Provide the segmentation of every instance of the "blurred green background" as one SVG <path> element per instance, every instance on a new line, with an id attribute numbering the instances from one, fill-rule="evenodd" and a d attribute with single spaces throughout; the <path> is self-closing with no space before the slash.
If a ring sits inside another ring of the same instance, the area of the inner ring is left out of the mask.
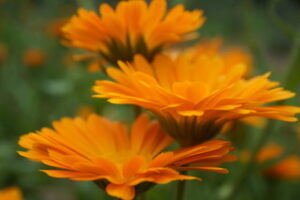
<path id="1" fill-rule="evenodd" d="M 18 137 L 23 134 L 38 130 L 42 127 L 51 125 L 51 122 L 65 116 L 74 116 L 91 110 L 112 118 L 127 121 L 131 112 L 128 106 L 109 105 L 105 100 L 91 98 L 92 93 L 91 88 L 95 80 L 104 76 L 99 73 L 88 73 L 85 67 L 86 63 L 80 63 L 72 61 L 71 55 L 73 51 L 61 45 L 58 27 L 69 17 L 76 12 L 77 7 L 84 7 L 96 10 L 98 4 L 105 2 L 114 4 L 118 1 L 82 0 L 0 0 L 0 189 L 14 185 L 19 186 L 22 190 L 26 200 L 89 200 L 110 199 L 91 182 L 74 182 L 50 178 L 37 170 L 45 167 L 40 164 L 29 161 L 17 155 L 16 151 L 21 149 L 17 144 Z M 184 3 L 188 9 L 200 8 L 204 10 L 207 20 L 204 26 L 199 30 L 200 38 L 220 37 L 224 38 L 225 46 L 240 46 L 248 50 L 253 56 L 255 67 L 255 74 L 271 71 L 273 80 L 281 81 L 290 89 L 299 93 L 300 67 L 299 60 L 293 59 L 299 54 L 300 0 L 192 0 L 170 0 L 168 4 L 172 6 L 178 3 Z M 300 199 L 299 181 L 278 180 L 274 181 L 266 180 L 258 170 L 251 175 L 237 198 L 242 200 L 259 199 L 295 200 Z M 205 173 L 200 175 L 204 178 L 203 182 L 190 181 L 186 199 L 217 199 L 228 190 L 228 183 L 236 177 L 241 167 L 241 163 L 237 162 L 227 165 L 232 172 L 228 175 L 224 175 Z M 299 153 L 300 139 L 296 131 L 296 124 L 277 123 L 270 140 L 278 141 L 288 152 Z M 175 184 L 157 186 L 146 195 L 148 200 L 173 199 Z M 243 131 L 250 133 L 243 138 L 245 142 L 236 144 L 249 149 L 263 130 L 250 127 L 243 127 Z M 299 95 L 293 99 L 289 103 L 300 106 Z M 293 72 L 289 73 L 292 68 Z"/>

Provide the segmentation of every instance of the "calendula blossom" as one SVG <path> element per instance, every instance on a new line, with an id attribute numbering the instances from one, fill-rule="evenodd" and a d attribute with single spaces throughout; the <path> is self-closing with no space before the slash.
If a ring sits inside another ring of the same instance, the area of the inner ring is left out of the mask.
<path id="1" fill-rule="evenodd" d="M 167 0 L 152 0 L 149 4 L 144 0 L 129 0 L 119 2 L 114 10 L 110 5 L 105 3 L 100 5 L 99 10 L 100 15 L 93 11 L 88 11 L 82 8 L 78 10 L 78 15 L 72 17 L 70 21 L 62 28 L 65 40 L 65 44 L 75 48 L 86 50 L 91 54 L 80 58 L 85 58 L 89 59 L 92 57 L 97 59 L 92 65 L 96 64 L 100 65 L 106 62 L 116 64 L 118 60 L 127 61 L 132 61 L 134 54 L 142 54 L 149 60 L 153 59 L 154 55 L 161 51 L 167 45 L 179 42 L 183 40 L 185 35 L 194 31 L 204 23 L 205 19 L 201 10 L 186 11 L 183 5 L 178 5 L 167 11 Z"/>
<path id="2" fill-rule="evenodd" d="M 107 73 L 114 80 L 101 80 L 97 81 L 93 89 L 97 93 L 93 97 L 100 98 L 108 98 L 110 103 L 121 104 L 134 104 L 148 109 L 155 113 L 165 130 L 183 146 L 190 146 L 210 139 L 219 133 L 225 123 L 231 120 L 254 116 L 263 117 L 293 122 L 298 120 L 293 116 L 300 111 L 299 107 L 281 105 L 281 106 L 266 105 L 269 103 L 290 98 L 294 96 L 295 94 L 278 87 L 279 83 L 268 80 L 269 73 L 249 79 L 244 78 L 247 68 L 243 63 L 237 63 L 225 62 L 221 55 L 200 54 L 196 57 L 191 57 L 189 53 L 185 54 L 184 52 L 174 59 L 164 55 L 157 55 L 152 63 L 148 62 L 146 59 L 138 55 L 131 64 L 122 62 L 119 63 L 121 69 L 113 68 L 108 68 Z"/>
<path id="3" fill-rule="evenodd" d="M 161 151 L 171 143 L 172 139 L 162 130 L 157 122 L 150 122 L 146 115 L 141 115 L 133 124 L 130 133 L 125 125 L 117 122 L 113 122 L 96 115 L 91 115 L 87 119 L 79 118 L 74 119 L 66 118 L 53 123 L 54 129 L 45 128 L 36 133 L 32 133 L 22 136 L 18 143 L 29 151 L 25 152 L 19 152 L 19 154 L 32 160 L 38 161 L 50 166 L 58 168 L 53 170 L 41 170 L 50 176 L 60 178 L 67 178 L 79 181 L 96 181 L 100 186 L 104 188 L 109 195 L 126 200 L 133 199 L 135 194 L 145 189 L 145 184 L 152 183 L 162 184 L 177 180 L 185 180 L 198 179 L 197 177 L 182 175 L 177 171 L 194 170 L 203 170 L 223 173 L 227 173 L 226 169 L 218 167 L 221 163 L 235 160 L 233 156 L 227 154 L 232 150 L 231 143 L 220 140 L 214 140 L 191 147 L 168 152 L 161 153 Z"/>
<path id="4" fill-rule="evenodd" d="M 11 187 L 1 190 L 0 191 L 0 200 L 21 200 L 23 199 L 22 196 L 20 189 L 17 187 Z"/>

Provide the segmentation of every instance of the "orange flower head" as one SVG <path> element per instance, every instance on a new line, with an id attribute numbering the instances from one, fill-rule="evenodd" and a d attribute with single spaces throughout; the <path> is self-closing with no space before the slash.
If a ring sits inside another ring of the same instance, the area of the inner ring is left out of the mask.
<path id="1" fill-rule="evenodd" d="M 134 54 L 141 54 L 149 60 L 153 59 L 154 55 L 161 51 L 167 45 L 184 40 L 185 35 L 194 31 L 204 23 L 205 19 L 201 10 L 190 11 L 186 11 L 183 5 L 177 5 L 167 13 L 167 0 L 152 0 L 149 6 L 145 0 L 129 0 L 127 1 L 120 1 L 114 10 L 109 4 L 101 4 L 99 8 L 100 17 L 97 13 L 83 9 L 78 9 L 78 16 L 73 16 L 69 22 L 63 27 L 63 31 L 66 45 L 96 53 L 95 55 L 109 63 L 116 64 L 118 60 L 127 61 L 132 61 Z M 98 64 L 104 64 L 102 62 Z"/>
<path id="2" fill-rule="evenodd" d="M 12 187 L 2 190 L 0 190 L 0 199 L 3 200 L 21 200 L 23 199 L 22 196 L 20 189 L 16 187 Z"/>
<path id="3" fill-rule="evenodd" d="M 300 179 L 300 157 L 296 155 L 289 155 L 283 158 L 282 158 L 278 161 L 277 161 L 266 169 L 263 172 L 264 175 L 270 178 L 283 179 Z M 277 159 L 283 156 L 283 147 L 277 144 L 270 144 L 266 146 L 262 148 L 262 149 L 257 156 L 257 162 L 261 163 Z"/>
<path id="4" fill-rule="evenodd" d="M 96 115 L 91 115 L 87 119 L 79 118 L 72 119 L 66 118 L 53 123 L 54 129 L 45 128 L 36 133 L 30 133 L 21 137 L 19 144 L 29 150 L 26 152 L 19 152 L 19 154 L 32 160 L 38 161 L 50 166 L 58 168 L 53 170 L 41 170 L 50 176 L 60 178 L 68 178 L 74 180 L 81 181 L 92 180 L 97 182 L 99 186 L 104 188 L 109 195 L 122 199 L 128 200 L 134 198 L 135 194 L 145 189 L 145 185 L 152 183 L 164 184 L 176 180 L 182 180 L 199 179 L 192 176 L 182 175 L 177 171 L 188 170 L 203 170 L 223 173 L 227 173 L 226 169 L 218 167 L 221 163 L 235 160 L 234 156 L 228 154 L 232 149 L 230 142 L 226 142 L 221 140 L 214 140 L 198 145 L 169 152 L 161 153 L 161 151 L 171 143 L 172 139 L 165 133 L 162 130 L 157 122 L 150 122 L 146 115 L 141 115 L 133 124 L 129 133 L 124 125 L 117 122 L 113 122 Z"/>
<path id="5" fill-rule="evenodd" d="M 46 59 L 46 55 L 44 51 L 40 49 L 38 49 L 32 48 L 34 49 L 30 49 L 24 52 L 23 57 L 23 62 L 25 66 L 30 67 L 39 67 L 45 63 Z"/>
<path id="6" fill-rule="evenodd" d="M 270 106 L 265 104 L 293 97 L 294 93 L 285 90 L 279 87 L 277 82 L 270 81 L 268 78 L 270 73 L 249 79 L 243 78 L 247 70 L 245 65 L 241 63 L 230 65 L 220 56 L 216 55 L 200 54 L 196 57 L 192 57 L 188 54 L 182 53 L 177 58 L 173 59 L 163 55 L 157 55 L 151 64 L 141 56 L 136 56 L 132 64 L 120 62 L 120 69 L 114 68 L 108 68 L 107 73 L 115 81 L 105 80 L 97 81 L 93 89 L 97 94 L 93 97 L 104 98 L 108 98 L 110 103 L 123 104 L 134 104 L 148 109 L 154 112 L 167 132 L 183 146 L 194 145 L 212 138 L 219 132 L 225 122 L 236 119 L 253 116 L 258 116 L 293 122 L 298 120 L 293 115 L 300 112 L 300 108 L 291 106 Z"/>

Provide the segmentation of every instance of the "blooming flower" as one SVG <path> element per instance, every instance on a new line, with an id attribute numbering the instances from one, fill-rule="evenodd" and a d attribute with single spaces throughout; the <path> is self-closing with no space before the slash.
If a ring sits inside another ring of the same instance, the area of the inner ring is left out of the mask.
<path id="1" fill-rule="evenodd" d="M 162 184 L 177 180 L 182 180 L 199 179 L 192 176 L 182 175 L 177 171 L 188 170 L 204 170 L 222 173 L 227 173 L 226 169 L 218 167 L 221 163 L 231 161 L 235 158 L 228 154 L 232 149 L 230 142 L 226 142 L 221 140 L 214 140 L 198 145 L 169 152 L 160 153 L 163 149 L 171 143 L 172 139 L 166 134 L 162 130 L 157 122 L 150 122 L 146 115 L 141 115 L 134 123 L 129 134 L 124 124 L 113 122 L 96 115 L 91 115 L 86 119 L 78 118 L 74 119 L 66 118 L 53 123 L 54 129 L 45 128 L 36 133 L 31 133 L 21 137 L 19 144 L 29 150 L 26 152 L 19 152 L 20 155 L 59 169 L 49 170 L 41 170 L 50 176 L 60 178 L 67 178 L 78 181 L 93 180 L 97 182 L 101 187 L 105 188 L 107 193 L 112 196 L 123 199 L 133 199 L 145 182 Z"/>
<path id="2" fill-rule="evenodd" d="M 66 42 L 69 46 L 86 50 L 92 53 L 87 56 L 101 57 L 108 63 L 116 64 L 118 60 L 127 61 L 132 61 L 134 54 L 142 54 L 150 61 L 156 53 L 160 52 L 162 48 L 169 44 L 182 41 L 187 33 L 194 31 L 202 25 L 205 20 L 200 10 L 191 11 L 191 12 L 185 10 L 183 5 L 177 5 L 168 12 L 166 11 L 167 7 L 166 0 L 152 0 L 148 6 L 145 0 L 131 0 L 127 1 L 120 1 L 114 10 L 109 4 L 102 4 L 99 9 L 100 15 L 92 11 L 88 11 L 84 9 L 78 9 L 78 16 L 73 16 L 69 22 L 64 26 L 63 31 Z M 104 64 L 102 62 L 97 64 Z"/>
<path id="3" fill-rule="evenodd" d="M 11 188 L 7 188 L 3 190 L 0 190 L 0 199 L 3 200 L 21 200 L 23 199 L 22 196 L 20 189 L 16 187 L 9 187 Z"/>
<path id="4" fill-rule="evenodd" d="M 105 80 L 97 81 L 94 90 L 97 94 L 93 97 L 108 98 L 110 103 L 123 104 L 134 104 L 149 109 L 155 113 L 166 131 L 183 146 L 187 146 L 197 144 L 213 137 L 219 132 L 223 125 L 228 121 L 245 117 L 258 116 L 293 122 L 298 120 L 293 115 L 300 112 L 300 108 L 291 106 L 273 106 L 265 104 L 294 97 L 294 93 L 287 91 L 282 88 L 278 87 L 279 83 L 268 80 L 269 73 L 249 79 L 243 78 L 247 70 L 243 63 L 236 63 L 233 65 L 224 61 L 221 56 L 216 55 L 200 54 L 196 57 L 192 57 L 188 54 L 183 53 L 173 60 L 167 56 L 161 55 L 156 56 L 152 64 L 141 56 L 136 56 L 132 64 L 127 64 L 120 61 L 120 69 L 114 68 L 108 68 L 107 73 L 115 81 Z"/>

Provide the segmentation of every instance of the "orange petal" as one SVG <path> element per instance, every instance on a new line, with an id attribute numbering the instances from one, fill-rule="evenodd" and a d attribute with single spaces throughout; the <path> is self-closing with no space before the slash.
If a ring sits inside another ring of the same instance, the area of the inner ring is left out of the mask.
<path id="1" fill-rule="evenodd" d="M 110 195 L 115 197 L 120 198 L 124 200 L 131 200 L 133 199 L 135 195 L 135 191 L 134 187 L 126 185 L 127 184 L 109 184 L 106 188 L 106 192 Z"/>
<path id="2" fill-rule="evenodd" d="M 145 162 L 145 160 L 144 158 L 140 156 L 136 156 L 125 163 L 123 167 L 123 175 L 125 179 L 130 179 L 130 178 L 135 176 L 135 175 L 143 166 Z"/>

